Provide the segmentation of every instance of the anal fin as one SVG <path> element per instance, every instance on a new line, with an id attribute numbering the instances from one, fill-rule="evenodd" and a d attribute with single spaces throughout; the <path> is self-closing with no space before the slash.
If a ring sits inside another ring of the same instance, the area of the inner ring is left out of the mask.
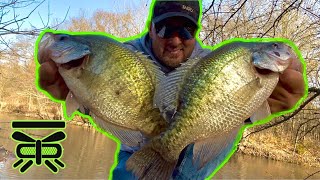
<path id="1" fill-rule="evenodd" d="M 199 169 L 203 168 L 209 161 L 213 160 L 217 161 L 217 166 L 223 161 L 230 152 L 233 146 L 236 137 L 239 131 L 240 127 L 240 126 L 233 129 L 229 132 L 227 134 L 223 133 L 217 136 L 210 137 L 199 141 L 195 142 L 193 152 L 193 162 L 195 166 Z"/>
<path id="2" fill-rule="evenodd" d="M 270 107 L 267 101 L 264 101 L 262 104 L 250 118 L 251 122 L 253 123 L 259 120 L 261 120 L 269 116 L 270 114 L 271 116 L 271 112 Z"/>
<path id="3" fill-rule="evenodd" d="M 135 147 L 141 145 L 139 144 L 143 141 L 143 137 L 141 133 L 141 132 L 125 128 L 111 123 L 102 119 L 91 112 L 90 111 L 90 115 L 94 120 L 94 121 L 100 128 L 118 138 L 121 142 L 122 143 L 127 145 L 131 147 Z"/>

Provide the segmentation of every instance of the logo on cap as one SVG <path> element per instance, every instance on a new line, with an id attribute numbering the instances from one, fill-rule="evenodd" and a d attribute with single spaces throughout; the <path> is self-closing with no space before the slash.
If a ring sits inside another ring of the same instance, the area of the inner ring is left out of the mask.
<path id="1" fill-rule="evenodd" d="M 182 9 L 184 9 L 190 12 L 193 12 L 194 11 L 193 8 L 190 7 L 185 5 L 182 5 Z"/>

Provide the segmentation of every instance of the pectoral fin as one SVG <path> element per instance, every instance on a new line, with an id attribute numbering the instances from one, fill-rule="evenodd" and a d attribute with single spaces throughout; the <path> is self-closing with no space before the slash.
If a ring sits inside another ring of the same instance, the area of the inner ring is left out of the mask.
<path id="1" fill-rule="evenodd" d="M 78 110 L 80 106 L 80 105 L 77 101 L 75 97 L 72 93 L 71 91 L 70 91 L 67 96 L 66 99 L 66 112 L 68 117 L 71 117 L 72 113 Z"/>
<path id="2" fill-rule="evenodd" d="M 271 112 L 270 107 L 267 101 L 264 101 L 262 104 L 257 110 L 250 118 L 251 122 L 253 123 L 259 120 L 261 120 L 269 116 L 270 114 L 271 116 Z"/>

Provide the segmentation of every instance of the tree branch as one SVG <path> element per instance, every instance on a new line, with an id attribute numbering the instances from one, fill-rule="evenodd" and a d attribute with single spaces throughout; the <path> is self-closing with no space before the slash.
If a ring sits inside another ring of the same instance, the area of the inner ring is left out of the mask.
<path id="1" fill-rule="evenodd" d="M 303 179 L 305 180 L 313 176 L 318 173 L 320 173 L 320 169 L 319 171 L 317 171 L 311 174 L 305 178 Z"/>
<path id="2" fill-rule="evenodd" d="M 211 4 L 202 14 L 204 15 L 213 7 L 215 0 L 213 0 Z"/>
<path id="3" fill-rule="evenodd" d="M 289 9 L 293 7 L 293 5 L 299 0 L 296 0 L 288 6 L 276 19 L 273 23 L 273 25 L 264 33 L 263 33 L 261 37 L 263 37 L 273 28 L 275 28 L 276 24 L 278 24 L 284 15 L 290 11 Z"/>
<path id="4" fill-rule="evenodd" d="M 298 141 L 299 141 L 309 133 L 313 131 L 314 129 L 320 125 L 320 123 L 317 124 L 313 126 L 301 136 L 300 137 Z"/>
<path id="5" fill-rule="evenodd" d="M 315 92 L 315 94 L 314 94 L 309 98 L 297 109 L 291 114 L 288 116 L 282 116 L 283 118 L 282 120 L 275 122 L 269 125 L 265 126 L 246 135 L 244 138 L 246 138 L 251 135 L 261 131 L 265 130 L 274 126 L 276 126 L 289 120 L 297 114 L 308 104 L 313 100 L 320 95 L 320 88 L 311 87 L 310 89 L 309 87 L 309 92 Z"/>

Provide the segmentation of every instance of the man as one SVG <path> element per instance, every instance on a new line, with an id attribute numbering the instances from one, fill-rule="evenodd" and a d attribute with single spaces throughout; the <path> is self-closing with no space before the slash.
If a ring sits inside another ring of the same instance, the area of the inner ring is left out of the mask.
<path id="1" fill-rule="evenodd" d="M 168 73 L 178 67 L 189 58 L 202 57 L 209 53 L 210 50 L 202 48 L 195 38 L 195 33 L 198 29 L 199 9 L 199 1 L 160 1 L 156 2 L 153 11 L 152 21 L 149 28 L 149 32 L 140 38 L 126 43 L 127 47 L 133 50 L 141 51 L 145 54 L 149 55 L 150 59 L 156 63 L 160 67 L 163 72 Z M 302 70 L 301 65 L 298 59 L 294 59 L 290 67 L 280 76 L 280 80 L 276 88 L 268 100 L 272 112 L 279 112 L 290 108 L 303 96 L 304 90 L 304 82 L 301 74 Z M 234 142 L 230 142 L 226 149 L 220 154 L 218 158 L 213 160 L 199 170 L 192 165 L 192 155 L 193 145 L 187 146 L 181 154 L 178 164 L 173 174 L 173 179 L 203 179 L 209 175 L 222 161 L 231 150 Z M 68 92 L 69 91 L 63 80 L 59 74 L 55 65 L 45 54 L 39 54 L 42 63 L 40 67 L 40 83 L 41 87 L 49 92 L 54 97 L 61 99 L 65 99 Z M 136 179 L 130 172 L 126 171 L 125 166 L 126 161 L 139 147 L 130 147 L 122 145 L 119 155 L 119 163 L 113 173 L 114 179 Z"/>

